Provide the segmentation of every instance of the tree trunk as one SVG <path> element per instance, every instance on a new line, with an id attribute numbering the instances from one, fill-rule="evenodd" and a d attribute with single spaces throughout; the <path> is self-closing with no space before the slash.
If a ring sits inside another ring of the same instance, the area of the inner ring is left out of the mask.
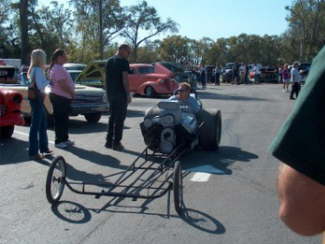
<path id="1" fill-rule="evenodd" d="M 28 65 L 29 61 L 29 49 L 28 30 L 28 0 L 20 0 L 19 10 L 20 16 L 20 22 L 21 42 L 21 54 L 22 64 L 27 65 Z"/>

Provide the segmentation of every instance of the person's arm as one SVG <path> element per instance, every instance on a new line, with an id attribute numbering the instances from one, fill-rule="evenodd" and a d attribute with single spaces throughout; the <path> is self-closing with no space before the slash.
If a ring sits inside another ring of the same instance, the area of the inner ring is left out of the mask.
<path id="1" fill-rule="evenodd" d="M 301 235 L 315 235 L 320 233 L 325 230 L 325 186 L 300 173 L 293 168 L 285 164 L 282 164 L 279 169 L 278 183 L 277 187 L 280 201 L 279 215 L 282 221 L 291 229 Z"/>
<path id="2" fill-rule="evenodd" d="M 131 103 L 131 98 L 129 90 L 128 74 L 129 73 L 124 71 L 122 74 L 123 80 L 123 84 L 125 91 L 127 95 L 128 103 Z"/>
<path id="3" fill-rule="evenodd" d="M 190 97 L 191 99 L 191 107 L 194 113 L 198 113 L 201 109 L 201 106 L 200 103 L 197 101 L 198 100 L 192 97 Z"/>
<path id="4" fill-rule="evenodd" d="M 122 74 L 123 84 L 125 91 L 127 95 L 128 103 L 131 103 L 131 98 L 129 90 L 128 71 L 129 73 L 129 65 L 128 61 L 125 60 L 124 64 L 123 65 Z"/>
<path id="5" fill-rule="evenodd" d="M 299 96 L 296 102 L 292 112 L 282 127 L 271 146 L 271 150 L 274 156 L 284 163 L 280 167 L 277 188 L 280 202 L 279 215 L 285 224 L 294 231 L 302 235 L 315 235 L 325 230 L 325 153 L 324 149 L 325 143 L 325 114 L 322 112 L 325 101 L 324 95 L 325 87 L 324 81 L 325 77 L 325 65 L 323 61 L 325 57 L 325 48 L 316 58 L 315 58 L 305 87 Z M 294 70 L 291 70 L 291 74 L 294 75 Z"/>

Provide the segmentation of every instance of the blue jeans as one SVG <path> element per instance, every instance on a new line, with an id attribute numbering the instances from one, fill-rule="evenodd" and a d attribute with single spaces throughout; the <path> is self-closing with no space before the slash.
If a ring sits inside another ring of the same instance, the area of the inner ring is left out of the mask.
<path id="1" fill-rule="evenodd" d="M 39 151 L 42 153 L 48 151 L 48 147 L 47 126 L 47 114 L 44 106 L 42 101 L 38 99 L 34 99 L 36 100 L 30 100 L 30 104 L 32 109 L 32 117 L 30 130 L 29 135 L 29 155 L 32 156 L 36 155 Z"/>

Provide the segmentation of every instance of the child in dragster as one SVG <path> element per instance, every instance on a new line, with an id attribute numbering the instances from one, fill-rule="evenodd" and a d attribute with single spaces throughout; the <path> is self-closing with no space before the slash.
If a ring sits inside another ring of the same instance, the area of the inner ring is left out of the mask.
<path id="1" fill-rule="evenodd" d="M 169 154 L 176 148 L 181 145 L 192 150 L 199 145 L 204 149 L 211 150 L 217 149 L 220 140 L 221 122 L 221 115 L 220 111 L 214 112 L 208 112 L 202 109 L 202 105 L 191 92 L 191 86 L 187 83 L 180 83 L 179 88 L 172 97 L 165 101 L 158 103 L 158 106 L 151 108 L 147 111 L 143 121 L 140 126 L 146 144 L 151 150 L 165 154 Z"/>

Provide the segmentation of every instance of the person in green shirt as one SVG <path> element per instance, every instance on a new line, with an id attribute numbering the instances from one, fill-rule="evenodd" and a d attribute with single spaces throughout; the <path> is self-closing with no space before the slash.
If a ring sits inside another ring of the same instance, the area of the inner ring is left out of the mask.
<path id="1" fill-rule="evenodd" d="M 277 185 L 279 198 L 280 202 L 279 215 L 283 222 L 294 231 L 302 235 L 314 235 L 320 233 L 325 230 L 325 111 L 324 107 L 325 103 L 325 46 L 319 53 L 314 60 L 304 88 L 299 95 L 292 112 L 276 136 L 270 148 L 270 150 L 274 156 L 283 162 L 280 166 Z"/>

